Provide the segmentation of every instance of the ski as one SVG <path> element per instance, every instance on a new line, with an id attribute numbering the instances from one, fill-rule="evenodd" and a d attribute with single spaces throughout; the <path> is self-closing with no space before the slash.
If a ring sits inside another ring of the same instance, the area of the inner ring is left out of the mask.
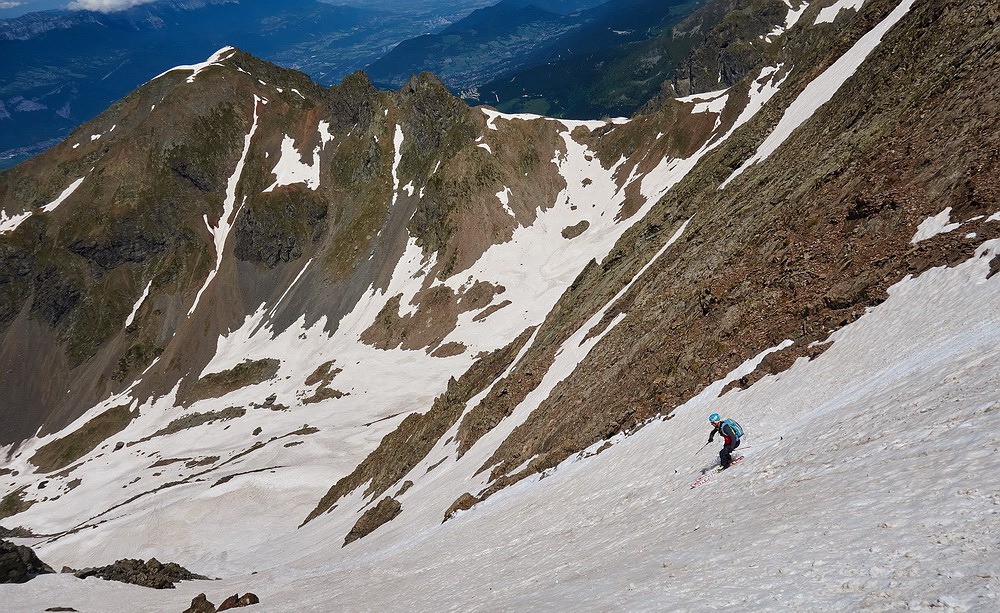
<path id="1" fill-rule="evenodd" d="M 701 477 L 692 482 L 689 488 L 693 489 L 701 485 L 714 479 L 715 476 L 722 472 L 721 465 L 717 465 L 707 470 Z M 744 456 L 739 456 L 734 458 L 730 466 L 734 465 L 744 459 Z"/>

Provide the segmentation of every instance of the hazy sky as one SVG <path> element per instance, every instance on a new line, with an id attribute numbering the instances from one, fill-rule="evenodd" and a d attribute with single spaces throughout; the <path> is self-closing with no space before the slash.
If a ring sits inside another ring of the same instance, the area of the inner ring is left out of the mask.
<path id="1" fill-rule="evenodd" d="M 6 19 L 16 17 L 31 12 L 65 8 L 82 9 L 109 12 L 155 1 L 156 0 L 0 0 L 0 19 Z M 387 0 L 340 0 L 332 3 L 359 6 L 375 6 L 387 3 Z"/>

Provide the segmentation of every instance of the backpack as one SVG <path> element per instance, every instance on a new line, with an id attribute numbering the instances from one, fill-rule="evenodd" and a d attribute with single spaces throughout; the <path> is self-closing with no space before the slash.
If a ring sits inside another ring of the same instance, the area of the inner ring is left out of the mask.
<path id="1" fill-rule="evenodd" d="M 730 426 L 734 432 L 737 438 L 742 438 L 744 435 L 744 430 L 735 420 L 731 419 L 727 419 L 722 423 Z"/>

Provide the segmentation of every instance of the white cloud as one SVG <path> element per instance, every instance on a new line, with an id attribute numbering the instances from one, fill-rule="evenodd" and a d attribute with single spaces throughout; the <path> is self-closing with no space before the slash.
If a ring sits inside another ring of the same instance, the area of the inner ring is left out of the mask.
<path id="1" fill-rule="evenodd" d="M 20 2 L 0 2 L 0 9 L 6 9 L 15 8 L 24 4 Z"/>
<path id="2" fill-rule="evenodd" d="M 69 4 L 67 8 L 71 10 L 87 10 L 107 13 L 124 10 L 139 5 L 150 3 L 156 0 L 75 0 Z"/>

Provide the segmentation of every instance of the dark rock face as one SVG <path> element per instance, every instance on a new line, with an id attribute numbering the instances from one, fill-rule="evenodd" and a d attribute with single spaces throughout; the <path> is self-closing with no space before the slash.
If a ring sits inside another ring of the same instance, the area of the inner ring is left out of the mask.
<path id="1" fill-rule="evenodd" d="M 675 94 L 683 95 L 720 89 L 735 84 L 760 62 L 763 56 L 762 46 L 757 43 L 758 38 L 769 32 L 775 24 L 783 23 L 788 8 L 779 0 L 736 0 L 738 1 L 717 3 L 718 8 L 726 11 L 725 17 L 706 34 L 704 39 L 681 64 L 676 71 L 672 84 Z"/>
<path id="2" fill-rule="evenodd" d="M 212 175 L 192 161 L 184 160 L 177 160 L 171 166 L 171 170 L 179 176 L 190 182 L 194 187 L 203 192 L 213 192 L 216 186 Z"/>
<path id="3" fill-rule="evenodd" d="M 205 576 L 195 574 L 175 563 L 162 564 L 154 558 L 146 562 L 136 559 L 123 559 L 104 567 L 87 569 L 75 571 L 74 575 L 79 578 L 95 577 L 158 589 L 174 588 L 177 581 L 194 580 L 208 580 Z"/>
<path id="4" fill-rule="evenodd" d="M 345 538 L 344 546 L 369 534 L 382 525 L 390 521 L 400 514 L 402 510 L 402 505 L 398 501 L 388 496 L 384 498 L 374 507 L 365 512 Z"/>
<path id="5" fill-rule="evenodd" d="M 35 296 L 32 311 L 45 322 L 54 327 L 75 307 L 82 297 L 82 292 L 75 281 L 71 279 L 63 271 L 51 266 L 35 277 Z"/>
<path id="6" fill-rule="evenodd" d="M 53 573 L 53 569 L 41 561 L 29 547 L 16 545 L 8 541 L 0 540 L 0 583 L 23 583 L 40 574 Z"/>
<path id="7" fill-rule="evenodd" d="M 156 237 L 143 234 L 139 228 L 132 226 L 127 229 L 123 228 L 121 232 L 100 241 L 91 240 L 87 241 L 81 240 L 69 245 L 68 250 L 95 263 L 104 270 L 111 270 L 127 262 L 136 263 L 145 261 L 154 254 L 163 251 L 167 245 Z"/>
<path id="8" fill-rule="evenodd" d="M 280 263 L 295 260 L 302 256 L 303 248 L 322 237 L 325 226 L 322 222 L 328 215 L 327 204 L 310 190 L 297 185 L 282 188 L 280 203 L 274 198 L 261 198 L 249 204 L 244 213 L 237 218 L 234 230 L 236 237 L 234 253 L 238 259 L 257 263 L 271 269 Z"/>

